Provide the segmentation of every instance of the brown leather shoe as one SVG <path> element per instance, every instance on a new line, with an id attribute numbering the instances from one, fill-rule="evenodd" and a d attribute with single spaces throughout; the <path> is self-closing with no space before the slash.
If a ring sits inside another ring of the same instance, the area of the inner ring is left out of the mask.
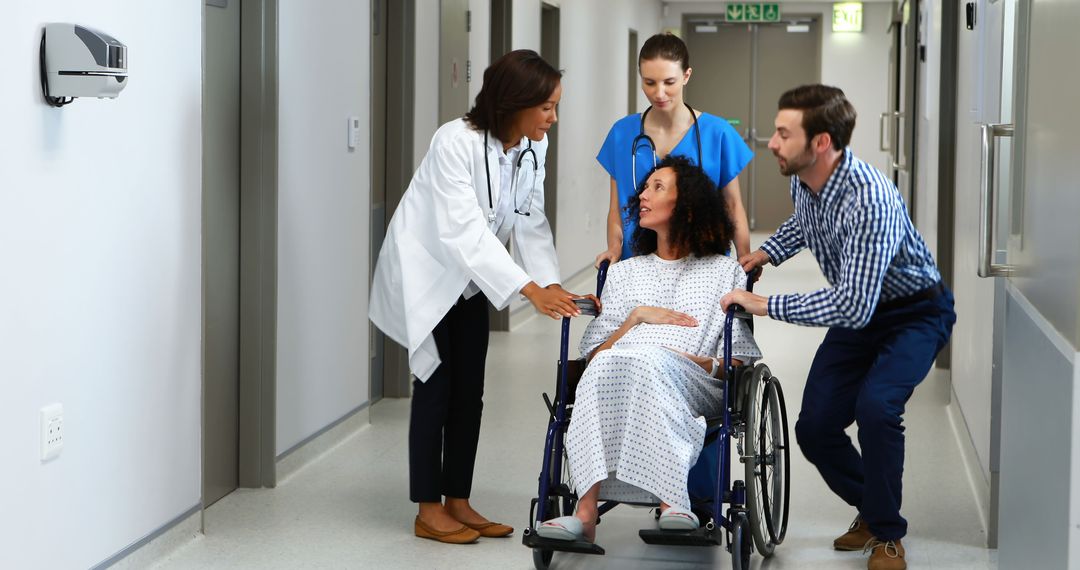
<path id="1" fill-rule="evenodd" d="M 833 546 L 835 550 L 846 551 L 853 551 L 864 550 L 869 542 L 874 538 L 868 527 L 861 517 L 857 516 L 850 526 L 846 533 L 834 540 Z"/>
<path id="2" fill-rule="evenodd" d="M 892 541 L 881 541 L 875 538 L 865 547 L 871 552 L 868 562 L 868 570 L 906 570 L 905 551 L 900 539 Z"/>
<path id="3" fill-rule="evenodd" d="M 453 531 L 444 532 L 435 530 L 422 521 L 418 515 L 414 522 L 414 532 L 417 537 L 430 539 L 445 543 L 454 544 L 464 544 L 473 543 L 477 541 L 481 535 L 480 533 L 463 525 L 459 528 Z"/>
<path id="4" fill-rule="evenodd" d="M 476 525 L 467 523 L 462 523 L 466 526 L 471 529 L 479 532 L 482 537 L 490 538 L 507 537 L 513 533 L 514 528 L 508 525 L 494 522 L 488 522 Z"/>

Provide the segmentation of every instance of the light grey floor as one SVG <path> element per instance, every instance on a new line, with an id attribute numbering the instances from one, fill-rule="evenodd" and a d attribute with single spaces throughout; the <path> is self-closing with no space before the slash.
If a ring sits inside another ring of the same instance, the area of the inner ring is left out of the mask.
<path id="1" fill-rule="evenodd" d="M 448 546 L 412 536 L 414 506 L 408 502 L 406 438 L 409 408 L 408 400 L 382 400 L 371 409 L 371 424 L 272 490 L 239 490 L 207 510 L 207 533 L 157 563 L 158 568 L 532 568 L 531 551 L 520 545 L 520 529 L 527 523 L 529 500 L 535 495 L 546 421 L 541 392 L 552 390 L 558 347 L 558 323 L 536 317 L 512 333 L 494 334 L 490 345 L 484 419 L 474 489 L 474 505 L 490 518 L 514 525 L 518 530 L 508 539 L 485 539 L 474 545 Z M 948 389 L 941 377 L 931 376 L 916 392 L 906 414 L 907 442 L 904 513 L 911 527 L 905 540 L 910 568 L 997 569 L 997 554 L 984 547 L 986 537 L 945 406 Z M 784 569 L 865 569 L 865 555 L 831 551 L 831 539 L 846 529 L 855 513 L 828 490 L 818 475 L 795 448 L 792 454 L 792 490 L 791 523 L 787 538 L 770 560 L 754 557 L 753 568 Z M 556 553 L 552 568 L 729 568 L 730 557 L 722 548 L 649 546 L 641 542 L 636 531 L 655 524 L 648 510 L 620 507 L 604 517 L 597 538 L 608 554 L 602 557 Z M 798 413 L 802 385 L 822 330 L 796 327 L 758 318 L 756 335 L 771 369 L 784 383 L 792 426 Z M 759 293 L 807 291 L 824 283 L 811 256 L 806 252 L 781 267 L 767 270 Z M 586 279 L 577 283 L 578 290 L 587 289 Z M 584 323 L 576 323 L 575 333 L 579 335 Z"/>

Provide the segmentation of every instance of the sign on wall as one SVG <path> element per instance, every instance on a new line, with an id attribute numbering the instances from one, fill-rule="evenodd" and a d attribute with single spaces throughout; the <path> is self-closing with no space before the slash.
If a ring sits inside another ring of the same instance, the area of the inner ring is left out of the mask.
<path id="1" fill-rule="evenodd" d="M 761 3 L 731 3 L 727 4 L 725 13 L 727 22 L 776 22 L 780 20 L 780 11 L 778 3 Z"/>
<path id="2" fill-rule="evenodd" d="M 861 2 L 833 3 L 832 32 L 862 32 L 862 25 L 863 7 Z"/>

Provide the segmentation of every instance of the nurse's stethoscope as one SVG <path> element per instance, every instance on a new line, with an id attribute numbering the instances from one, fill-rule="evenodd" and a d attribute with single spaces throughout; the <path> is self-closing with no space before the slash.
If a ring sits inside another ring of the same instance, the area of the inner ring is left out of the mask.
<path id="1" fill-rule="evenodd" d="M 632 179 L 635 186 L 639 183 L 636 174 L 636 167 L 637 149 L 643 140 L 651 150 L 650 154 L 653 161 L 653 168 L 657 166 L 656 147 L 654 141 L 645 132 L 645 121 L 647 114 L 651 111 L 652 105 L 641 114 L 639 133 L 633 140 L 632 147 Z M 689 104 L 684 102 L 684 104 L 691 114 L 693 121 L 693 128 L 695 136 L 698 159 L 697 165 L 703 168 L 702 157 L 702 147 L 697 115 Z"/>
<path id="2" fill-rule="evenodd" d="M 527 153 L 532 155 L 533 182 L 535 183 L 538 167 L 537 156 L 532 147 L 532 140 L 528 139 L 528 147 L 520 152 L 511 175 L 511 191 L 510 198 L 514 207 L 514 213 L 519 215 L 530 216 L 532 197 L 534 189 L 530 186 L 525 205 L 519 207 L 516 200 L 517 184 L 517 174 L 521 167 L 521 163 Z M 493 223 L 496 218 L 493 202 L 490 169 L 487 158 L 488 136 L 488 131 L 484 130 L 484 159 L 489 205 L 488 222 Z"/>

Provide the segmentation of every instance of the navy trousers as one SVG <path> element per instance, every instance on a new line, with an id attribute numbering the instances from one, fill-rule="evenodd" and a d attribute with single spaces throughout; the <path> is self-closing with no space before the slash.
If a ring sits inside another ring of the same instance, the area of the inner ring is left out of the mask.
<path id="1" fill-rule="evenodd" d="M 462 498 L 470 497 L 482 413 L 485 366 L 489 337 L 488 301 L 482 293 L 467 300 L 459 299 L 432 332 L 442 362 L 425 383 L 414 379 L 410 419 L 409 442 L 410 498 L 413 502 L 441 502 L 443 496 Z"/>
<path id="2" fill-rule="evenodd" d="M 795 430 L 798 443 L 807 459 L 815 465 L 830 488 L 847 503 L 856 508 L 872 533 L 880 540 L 896 540 L 906 535 L 907 521 L 900 515 L 905 442 L 902 415 L 915 387 L 925 378 L 935 357 L 949 339 L 955 316 L 952 293 L 944 288 L 941 293 L 930 299 L 918 299 L 899 307 L 879 309 L 864 329 L 830 328 L 816 354 L 806 383 L 801 409 Z M 843 430 L 857 422 L 861 456 Z"/>

